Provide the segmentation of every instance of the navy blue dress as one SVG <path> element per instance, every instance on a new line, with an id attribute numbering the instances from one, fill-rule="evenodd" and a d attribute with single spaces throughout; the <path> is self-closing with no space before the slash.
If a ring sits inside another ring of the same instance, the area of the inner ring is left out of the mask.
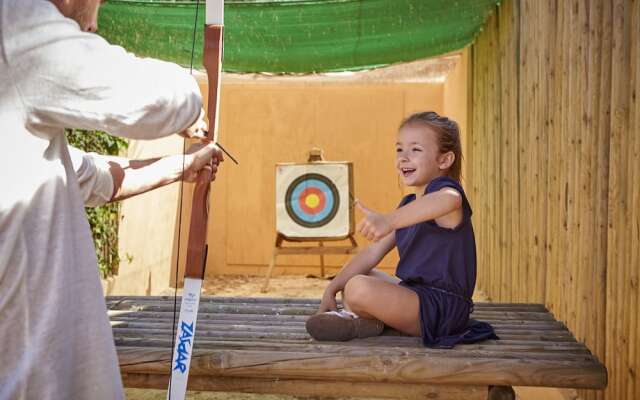
<path id="1" fill-rule="evenodd" d="M 472 211 L 463 189 L 458 181 L 446 176 L 434 179 L 425 189 L 425 193 L 435 192 L 445 187 L 455 188 L 462 196 L 463 218 L 461 223 L 454 229 L 439 227 L 433 219 L 396 230 L 396 243 L 400 257 L 396 272 L 397 276 L 402 280 L 401 285 L 412 290 L 418 295 L 420 302 L 420 317 L 423 342 L 426 347 L 450 348 L 459 343 L 470 343 L 491 338 L 497 339 L 493 329 L 488 323 L 472 320 L 468 318 L 473 308 L 472 297 L 476 281 L 476 253 L 474 233 L 471 221 Z M 399 208 L 415 200 L 415 194 L 403 197 Z"/>

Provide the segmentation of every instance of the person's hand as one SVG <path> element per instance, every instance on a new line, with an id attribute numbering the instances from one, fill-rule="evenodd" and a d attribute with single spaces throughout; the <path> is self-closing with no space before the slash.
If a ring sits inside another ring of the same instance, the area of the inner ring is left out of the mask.
<path id="1" fill-rule="evenodd" d="M 177 134 L 183 137 L 188 139 L 193 138 L 205 139 L 207 138 L 206 134 L 208 126 L 205 120 L 205 112 L 202 108 L 200 114 L 194 124 L 180 132 Z"/>
<path id="2" fill-rule="evenodd" d="M 332 289 L 328 287 L 324 292 L 322 298 L 319 308 L 317 313 L 321 313 L 329 311 L 337 311 L 336 293 Z"/>
<path id="3" fill-rule="evenodd" d="M 388 216 L 383 214 L 378 213 L 364 206 L 360 201 L 356 200 L 356 206 L 365 216 L 357 226 L 357 231 L 363 235 L 367 239 L 374 242 L 378 241 L 393 231 L 394 229 Z"/>
<path id="4" fill-rule="evenodd" d="M 187 182 L 193 182 L 196 180 L 199 173 L 204 167 L 210 167 L 212 171 L 212 176 L 211 181 L 215 180 L 216 173 L 220 162 L 224 161 L 223 154 L 221 150 L 213 142 L 203 143 L 192 144 L 185 154 L 183 180 Z"/>

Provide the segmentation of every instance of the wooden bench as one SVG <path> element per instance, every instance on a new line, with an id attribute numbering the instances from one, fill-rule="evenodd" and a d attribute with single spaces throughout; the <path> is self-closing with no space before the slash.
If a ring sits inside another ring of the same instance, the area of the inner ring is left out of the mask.
<path id="1" fill-rule="evenodd" d="M 594 355 L 540 304 L 477 303 L 472 317 L 492 323 L 501 339 L 459 346 L 449 350 L 424 348 L 418 338 L 403 336 L 392 330 L 379 337 L 342 342 L 317 342 L 310 338 L 303 327 L 305 319 L 317 310 L 319 301 L 302 299 L 228 298 L 202 297 L 199 311 L 194 351 L 188 385 L 190 390 L 288 394 L 303 396 L 325 396 L 376 397 L 406 399 L 514 399 L 511 385 L 603 389 L 607 383 L 607 371 Z M 124 384 L 128 387 L 167 389 L 170 366 L 174 299 L 170 297 L 108 297 L 107 301 Z"/>

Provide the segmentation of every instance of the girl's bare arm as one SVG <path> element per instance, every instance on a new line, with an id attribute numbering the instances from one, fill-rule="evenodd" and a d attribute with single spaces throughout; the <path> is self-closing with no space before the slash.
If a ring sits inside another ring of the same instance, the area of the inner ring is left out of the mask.
<path id="1" fill-rule="evenodd" d="M 448 227 L 456 227 L 462 219 L 462 196 L 456 189 L 445 187 L 438 191 L 424 195 L 404 206 L 399 208 L 388 214 L 377 213 L 358 202 L 358 208 L 365 214 L 365 218 L 359 223 L 357 230 L 370 240 L 377 242 L 394 230 L 410 226 L 422 222 L 441 218 L 443 223 Z"/>

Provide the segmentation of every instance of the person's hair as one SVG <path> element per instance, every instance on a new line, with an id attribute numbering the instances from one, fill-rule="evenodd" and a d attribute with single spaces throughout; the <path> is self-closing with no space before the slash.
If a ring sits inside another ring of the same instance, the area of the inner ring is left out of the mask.
<path id="1" fill-rule="evenodd" d="M 447 171 L 447 175 L 460 182 L 461 173 L 462 153 L 462 148 L 460 138 L 460 132 L 458 124 L 454 121 L 433 111 L 414 113 L 407 118 L 400 124 L 400 129 L 408 125 L 422 125 L 431 129 L 436 133 L 438 142 L 439 152 L 443 154 L 450 151 L 454 153 L 455 159 L 453 163 Z"/>

